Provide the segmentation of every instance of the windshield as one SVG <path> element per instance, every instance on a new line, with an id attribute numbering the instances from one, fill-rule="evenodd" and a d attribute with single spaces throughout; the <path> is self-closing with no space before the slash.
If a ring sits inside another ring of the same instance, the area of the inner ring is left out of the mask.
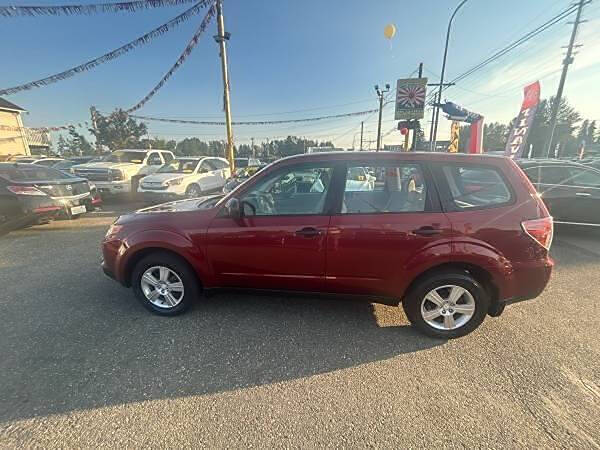
<path id="1" fill-rule="evenodd" d="M 189 174 L 193 173 L 197 166 L 200 160 L 198 159 L 191 160 L 189 159 L 182 159 L 178 160 L 176 159 L 162 166 L 157 172 L 160 173 L 182 173 Z"/>
<path id="2" fill-rule="evenodd" d="M 109 162 L 124 163 L 129 163 L 142 164 L 145 157 L 145 153 L 141 152 L 127 151 L 115 151 L 110 154 L 104 157 L 103 161 Z"/>

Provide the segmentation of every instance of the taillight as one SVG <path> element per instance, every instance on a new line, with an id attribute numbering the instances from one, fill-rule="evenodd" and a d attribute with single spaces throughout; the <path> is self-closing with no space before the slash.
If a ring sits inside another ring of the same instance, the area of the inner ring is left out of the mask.
<path id="1" fill-rule="evenodd" d="M 17 195 L 43 196 L 46 196 L 46 194 L 38 189 L 34 187 L 26 186 L 8 186 L 7 189 Z"/>
<path id="2" fill-rule="evenodd" d="M 523 221 L 521 225 L 526 234 L 529 236 L 543 247 L 549 250 L 552 243 L 554 230 L 552 217 L 545 217 L 545 218 Z"/>

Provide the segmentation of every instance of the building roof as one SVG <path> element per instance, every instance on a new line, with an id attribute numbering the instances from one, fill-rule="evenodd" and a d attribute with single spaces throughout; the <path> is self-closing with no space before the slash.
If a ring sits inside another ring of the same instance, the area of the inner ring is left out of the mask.
<path id="1" fill-rule="evenodd" d="M 27 110 L 22 108 L 17 105 L 10 102 L 2 98 L 0 98 L 0 110 L 7 110 L 23 112 Z"/>

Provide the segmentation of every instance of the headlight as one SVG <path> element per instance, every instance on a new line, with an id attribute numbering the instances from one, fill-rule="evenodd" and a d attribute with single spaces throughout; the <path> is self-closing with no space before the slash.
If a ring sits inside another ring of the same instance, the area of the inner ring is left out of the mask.
<path id="1" fill-rule="evenodd" d="M 114 181 L 119 181 L 124 179 L 123 174 L 120 170 L 115 169 L 111 169 L 109 172 L 109 180 Z"/>
<path id="2" fill-rule="evenodd" d="M 184 178 L 175 178 L 177 179 L 173 179 L 166 182 L 166 185 L 169 186 L 179 185 L 182 183 L 183 179 Z"/>
<path id="3" fill-rule="evenodd" d="M 121 230 L 123 227 L 122 225 L 112 224 L 109 228 L 105 236 L 105 238 L 112 238 L 116 236 Z"/>

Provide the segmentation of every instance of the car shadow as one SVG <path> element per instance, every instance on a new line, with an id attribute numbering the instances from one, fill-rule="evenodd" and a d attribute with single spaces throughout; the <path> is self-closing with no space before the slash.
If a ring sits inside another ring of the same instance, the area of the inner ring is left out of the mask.
<path id="1" fill-rule="evenodd" d="M 0 422 L 148 400 L 210 394 L 307 377 L 378 361 L 442 345 L 444 341 L 427 338 L 410 327 L 401 309 L 344 299 L 319 299 L 303 297 L 256 296 L 224 293 L 201 299 L 187 314 L 176 317 L 160 317 L 147 312 L 133 297 L 131 292 L 94 273 L 85 286 L 79 286 L 83 277 L 62 277 L 55 283 L 72 292 L 68 299 L 56 293 L 40 295 L 44 302 L 51 302 L 53 308 L 41 310 L 30 333 L 20 337 L 12 335 L 2 350 L 3 360 L 0 366 L 4 375 L 0 390 L 3 407 L 0 413 Z"/>

